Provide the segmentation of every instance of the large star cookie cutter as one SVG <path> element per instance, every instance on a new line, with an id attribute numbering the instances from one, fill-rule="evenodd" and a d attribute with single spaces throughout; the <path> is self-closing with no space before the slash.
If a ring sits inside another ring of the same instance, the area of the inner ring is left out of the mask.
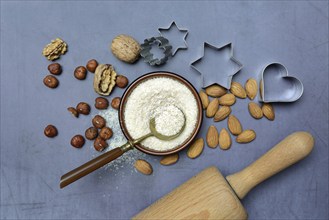
<path id="1" fill-rule="evenodd" d="M 302 96 L 303 92 L 303 85 L 301 81 L 295 77 L 290 76 L 286 67 L 279 63 L 271 63 L 267 65 L 264 68 L 261 73 L 260 93 L 261 97 L 261 101 L 266 103 L 273 102 L 293 102 L 298 100 Z"/>
<path id="2" fill-rule="evenodd" d="M 243 68 L 243 64 L 236 59 L 233 55 L 233 44 L 229 43 L 221 47 L 217 47 L 212 45 L 205 41 L 204 44 L 203 53 L 201 57 L 191 63 L 190 66 L 202 75 L 202 87 L 205 88 L 213 84 L 217 84 L 222 86 L 227 89 L 230 89 L 231 83 L 233 76 L 237 73 Z M 200 63 L 205 62 L 206 58 L 203 62 L 203 60 L 207 48 L 212 50 L 212 52 L 222 56 L 225 49 L 229 49 L 228 56 L 222 58 L 217 60 L 219 61 L 215 63 L 209 63 L 213 65 L 202 66 Z M 220 70 L 220 67 L 225 68 L 225 70 Z"/>
<path id="3" fill-rule="evenodd" d="M 162 37 L 163 35 L 162 31 L 163 32 L 169 31 L 173 28 L 176 28 L 180 33 L 184 34 L 183 39 L 183 45 L 180 45 L 175 48 L 174 49 L 172 55 L 173 56 L 178 52 L 176 51 L 183 49 L 187 49 L 188 47 L 186 40 L 187 34 L 188 36 L 188 31 L 187 29 L 179 28 L 176 23 L 175 21 L 171 21 L 173 22 L 167 27 L 160 27 L 159 26 L 158 31 Z M 173 42 L 172 39 L 169 39 L 171 43 Z"/>

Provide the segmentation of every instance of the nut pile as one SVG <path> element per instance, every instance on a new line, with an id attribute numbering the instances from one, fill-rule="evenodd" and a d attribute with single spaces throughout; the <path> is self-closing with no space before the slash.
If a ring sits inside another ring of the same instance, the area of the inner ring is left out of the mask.
<path id="1" fill-rule="evenodd" d="M 232 112 L 231 106 L 235 104 L 237 98 L 244 99 L 248 97 L 251 100 L 248 105 L 248 109 L 251 116 L 256 119 L 260 119 L 264 116 L 269 120 L 273 121 L 275 117 L 274 109 L 271 104 L 265 103 L 261 106 L 252 101 L 256 96 L 258 91 L 256 79 L 251 78 L 246 81 L 244 88 L 239 82 L 232 82 L 229 92 L 224 88 L 215 84 L 208 87 L 204 91 L 200 91 L 199 95 L 202 102 L 202 105 L 206 112 L 206 117 L 213 118 L 214 122 L 218 122 L 227 118 L 227 129 L 223 128 L 219 133 L 214 125 L 209 127 L 206 138 L 207 145 L 212 148 L 216 148 L 218 144 L 221 149 L 225 150 L 229 149 L 232 143 L 231 137 L 228 131 L 233 135 L 236 136 L 236 143 L 248 143 L 252 141 L 256 138 L 256 133 L 251 129 L 244 129 L 240 121 Z M 209 101 L 209 97 L 214 98 Z"/>
<path id="2" fill-rule="evenodd" d="M 73 74 L 76 79 L 81 80 L 85 80 L 88 72 L 95 73 L 94 78 L 94 85 L 98 88 L 94 87 L 95 91 L 103 95 L 109 95 L 113 88 L 117 86 L 120 88 L 125 88 L 129 82 L 126 76 L 116 74 L 111 64 L 100 64 L 94 59 L 92 59 L 87 62 L 86 66 L 79 66 L 75 69 Z M 92 120 L 92 127 L 87 128 L 85 132 L 85 137 L 80 134 L 75 135 L 71 140 L 71 145 L 76 148 L 82 148 L 85 143 L 85 139 L 94 141 L 94 148 L 98 151 L 103 151 L 108 145 L 107 141 L 112 137 L 113 133 L 111 128 L 106 126 L 106 121 L 101 115 L 96 115 Z M 48 67 L 49 75 L 46 76 L 43 81 L 46 86 L 53 89 L 59 85 L 59 80 L 55 77 L 62 73 L 62 66 L 58 63 L 51 63 Z M 91 108 L 89 104 L 85 102 L 80 102 L 74 107 L 68 107 L 67 109 L 73 116 L 77 118 L 81 115 L 90 115 Z M 107 98 L 101 97 L 96 97 L 94 107 L 99 110 L 104 110 L 108 108 L 110 104 Z M 45 136 L 52 138 L 58 135 L 57 128 L 53 125 L 48 125 L 44 130 Z M 120 104 L 121 99 L 120 97 L 116 97 L 111 100 L 111 105 L 114 109 L 118 109 Z M 44 51 L 48 51 L 54 47 L 59 41 L 54 41 L 51 45 L 47 45 Z M 56 54 L 55 51 L 49 59 L 53 60 Z M 64 47 L 61 43 L 60 45 Z"/>
<path id="3" fill-rule="evenodd" d="M 224 88 L 218 85 L 213 85 L 206 88 L 205 91 L 201 90 L 199 94 L 203 108 L 206 112 L 206 116 L 213 119 L 214 122 L 219 122 L 227 118 L 227 125 L 228 129 L 222 128 L 219 133 L 217 129 L 213 124 L 207 130 L 206 141 L 207 145 L 211 148 L 215 148 L 219 145 L 220 149 L 227 150 L 232 146 L 232 139 L 230 133 L 236 137 L 236 143 L 248 143 L 252 141 L 256 138 L 256 133 L 251 129 L 246 129 L 244 130 L 238 118 L 232 114 L 231 106 L 235 104 L 237 98 L 244 99 L 248 97 L 251 101 L 248 105 L 248 109 L 252 118 L 259 119 L 264 116 L 269 120 L 273 121 L 275 117 L 274 109 L 270 103 L 264 103 L 261 108 L 259 105 L 252 101 L 256 96 L 258 91 L 257 87 L 257 83 L 255 79 L 248 79 L 244 88 L 239 82 L 232 82 L 230 93 Z M 187 156 L 192 159 L 199 157 L 204 148 L 204 138 L 197 138 L 187 151 Z M 165 157 L 172 157 L 170 154 Z M 213 97 L 211 101 L 209 97 Z"/>
<path id="4" fill-rule="evenodd" d="M 74 69 L 73 76 L 78 80 L 84 80 L 87 78 L 88 72 L 94 73 L 93 82 L 94 91 L 100 95 L 105 96 L 110 95 L 115 86 L 121 88 L 125 88 L 129 83 L 128 78 L 123 75 L 118 75 L 111 64 L 99 64 L 97 60 L 91 58 L 85 66 L 80 65 Z M 107 141 L 112 137 L 113 133 L 112 129 L 106 125 L 106 121 L 101 115 L 96 115 L 91 119 L 92 126 L 86 129 L 84 136 L 80 134 L 73 136 L 70 143 L 74 148 L 82 148 L 87 140 L 93 141 L 95 150 L 99 151 L 103 151 L 108 145 Z M 140 45 L 135 39 L 127 35 L 120 35 L 113 39 L 111 46 L 111 50 L 115 57 L 122 61 L 129 63 L 133 63 L 138 60 L 140 51 Z M 57 38 L 43 48 L 42 54 L 49 60 L 52 61 L 60 58 L 67 50 L 67 45 L 61 38 Z M 57 77 L 63 72 L 62 66 L 58 63 L 51 63 L 48 67 L 49 75 L 46 75 L 42 82 L 49 88 L 54 89 L 59 86 L 59 81 Z M 119 109 L 121 97 L 113 97 L 110 103 L 105 97 L 96 97 L 94 107 L 99 110 L 107 110 L 110 104 L 113 109 Z M 89 115 L 91 111 L 91 106 L 85 102 L 80 102 L 75 107 L 71 106 L 66 109 L 77 119 L 80 115 Z M 141 172 L 148 175 L 152 173 L 152 168 L 150 164 L 144 160 L 137 160 L 135 166 Z M 44 135 L 50 138 L 53 138 L 58 135 L 58 129 L 53 125 L 47 125 L 44 130 Z M 162 164 L 170 164 L 178 160 L 178 158 L 172 157 L 162 161 Z"/>
<path id="5" fill-rule="evenodd" d="M 86 138 L 90 140 L 94 140 L 94 146 L 95 150 L 99 151 L 103 151 L 108 145 L 106 141 L 110 139 L 112 137 L 113 133 L 111 128 L 107 127 L 106 128 L 106 123 L 105 119 L 101 116 L 100 115 L 96 115 L 93 119 L 92 122 L 95 127 L 91 127 L 86 130 L 85 134 Z"/>
<path id="6" fill-rule="evenodd" d="M 80 134 L 75 136 L 71 139 L 71 144 L 73 147 L 80 148 L 85 144 L 85 139 L 89 140 L 94 141 L 94 146 L 95 150 L 99 151 L 103 151 L 108 145 L 107 141 L 112 137 L 113 133 L 111 128 L 106 126 L 106 121 L 101 115 L 97 115 L 92 118 L 92 127 L 87 128 L 85 132 L 85 138 Z M 90 112 L 90 105 L 84 102 L 80 102 L 75 109 L 74 107 L 69 107 L 68 110 L 74 117 L 78 117 L 80 113 L 81 114 L 88 115 Z M 102 110 L 109 108 L 109 103 L 107 99 L 103 97 L 97 97 L 95 100 L 95 108 Z"/>

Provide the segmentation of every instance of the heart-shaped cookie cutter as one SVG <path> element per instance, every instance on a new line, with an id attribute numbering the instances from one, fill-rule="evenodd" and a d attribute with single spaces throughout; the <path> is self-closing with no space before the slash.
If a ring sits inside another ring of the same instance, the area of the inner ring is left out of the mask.
<path id="1" fill-rule="evenodd" d="M 298 100 L 302 96 L 303 92 L 303 85 L 301 81 L 295 77 L 289 76 L 287 68 L 281 63 L 274 62 L 269 64 L 262 70 L 261 75 L 260 89 L 261 101 L 266 103 L 275 102 L 293 102 Z M 282 84 L 278 86 L 276 81 L 278 81 Z M 268 83 L 270 81 L 273 83 Z"/>

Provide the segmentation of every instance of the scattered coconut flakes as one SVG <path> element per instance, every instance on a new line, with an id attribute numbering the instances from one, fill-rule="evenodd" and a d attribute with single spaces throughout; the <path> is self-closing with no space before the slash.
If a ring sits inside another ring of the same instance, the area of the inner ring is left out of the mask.
<path id="1" fill-rule="evenodd" d="M 169 105 L 167 106 L 162 106 L 155 109 L 153 114 L 154 114 L 155 122 L 155 130 L 161 134 L 163 135 L 170 136 L 179 133 L 183 126 L 185 121 L 185 118 L 183 113 L 180 109 L 173 105 Z"/>

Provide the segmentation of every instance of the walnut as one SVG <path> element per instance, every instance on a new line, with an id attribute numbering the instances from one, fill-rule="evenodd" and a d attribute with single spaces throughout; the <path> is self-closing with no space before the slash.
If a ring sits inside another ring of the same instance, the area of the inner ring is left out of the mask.
<path id="1" fill-rule="evenodd" d="M 121 34 L 123 35 L 121 35 L 116 36 L 112 41 L 111 48 L 112 53 L 120 60 L 129 63 L 134 63 L 139 58 L 141 49 L 140 45 L 135 39 L 130 36 Z"/>
<path id="2" fill-rule="evenodd" d="M 116 78 L 117 74 L 114 69 L 112 65 L 108 64 L 99 64 L 96 69 L 95 71 L 94 78 L 94 89 L 98 94 L 106 96 L 110 94 L 116 83 Z"/>
<path id="3" fill-rule="evenodd" d="M 67 49 L 67 45 L 62 39 L 58 38 L 55 38 L 57 39 L 51 41 L 51 43 L 50 43 L 43 49 L 42 54 L 49 60 L 53 60 L 57 59 L 62 55 L 66 53 Z"/>

